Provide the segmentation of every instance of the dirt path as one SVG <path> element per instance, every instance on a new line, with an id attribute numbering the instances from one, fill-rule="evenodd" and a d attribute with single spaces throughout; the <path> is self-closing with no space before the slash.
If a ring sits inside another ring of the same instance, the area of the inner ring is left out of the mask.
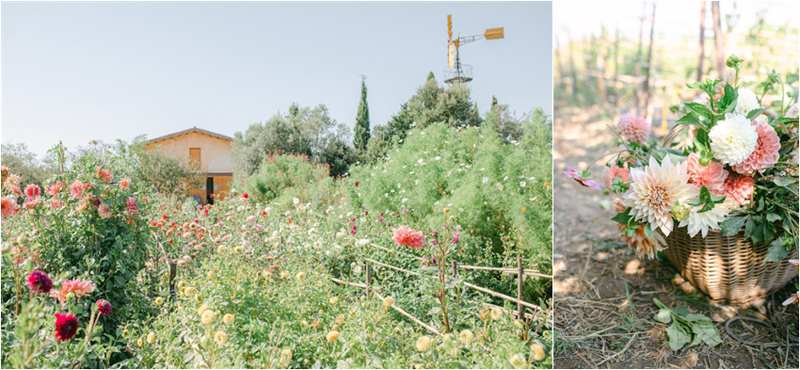
<path id="1" fill-rule="evenodd" d="M 615 135 L 606 125 L 613 125 L 618 113 L 594 108 L 560 108 L 555 111 L 554 138 L 555 197 L 554 206 L 554 285 L 556 334 L 555 367 L 563 368 L 737 368 L 798 367 L 798 348 L 763 349 L 742 345 L 725 332 L 724 321 L 737 315 L 767 318 L 756 309 L 740 310 L 736 307 L 720 307 L 709 305 L 704 296 L 686 294 L 670 280 L 677 273 L 667 261 L 641 261 L 617 238 L 617 227 L 610 219 L 614 214 L 609 208 L 612 198 L 594 189 L 583 187 L 561 173 L 567 167 L 584 168 L 610 149 Z M 692 312 L 701 313 L 716 319 L 723 343 L 715 347 L 700 345 L 673 353 L 666 344 L 666 325 L 653 322 L 652 317 L 658 311 L 652 299 L 657 298 L 670 308 L 686 304 Z M 778 308 L 770 317 L 792 327 L 791 332 L 796 333 L 798 325 L 797 306 L 783 307 L 776 296 L 776 304 L 765 305 Z M 731 327 L 734 334 L 755 341 L 774 342 L 773 332 L 738 324 Z M 591 168 L 597 181 L 602 179 L 602 165 L 608 160 L 603 159 Z"/>

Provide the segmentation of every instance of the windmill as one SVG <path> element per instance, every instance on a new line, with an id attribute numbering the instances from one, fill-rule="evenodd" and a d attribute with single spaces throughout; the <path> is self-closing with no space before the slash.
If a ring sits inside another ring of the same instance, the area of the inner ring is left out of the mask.
<path id="1" fill-rule="evenodd" d="M 503 27 L 486 29 L 484 35 L 478 35 L 462 37 L 459 34 L 457 38 L 453 39 L 452 24 L 452 18 L 449 14 L 447 17 L 448 33 L 448 68 L 444 70 L 445 79 L 444 81 L 450 85 L 458 83 L 467 83 L 473 80 L 472 75 L 472 66 L 468 65 L 462 64 L 460 60 L 459 50 L 460 46 L 482 39 L 489 40 L 504 39 L 504 31 Z"/>

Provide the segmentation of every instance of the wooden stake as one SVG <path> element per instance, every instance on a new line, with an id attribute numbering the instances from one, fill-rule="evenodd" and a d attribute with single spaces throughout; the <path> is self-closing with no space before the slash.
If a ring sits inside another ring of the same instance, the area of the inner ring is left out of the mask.
<path id="1" fill-rule="evenodd" d="M 517 304 L 518 312 L 518 320 L 524 320 L 523 307 L 521 303 L 523 298 L 523 281 L 525 276 L 523 272 L 523 268 L 521 256 L 518 253 L 517 262 L 519 272 L 517 277 L 518 279 L 518 300 Z"/>
<path id="2" fill-rule="evenodd" d="M 169 265 L 169 295 L 171 300 L 174 300 L 176 296 L 175 281 L 176 275 L 176 271 L 177 263 L 174 261 L 169 260 Z"/>
<path id="3" fill-rule="evenodd" d="M 367 297 L 370 297 L 371 274 L 371 264 L 367 262 L 366 267 L 366 293 Z"/>

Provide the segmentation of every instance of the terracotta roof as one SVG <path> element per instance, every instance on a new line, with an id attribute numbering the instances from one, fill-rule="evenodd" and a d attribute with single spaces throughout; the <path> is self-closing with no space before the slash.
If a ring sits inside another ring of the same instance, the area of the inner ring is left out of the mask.
<path id="1" fill-rule="evenodd" d="M 200 129 L 195 126 L 195 127 L 185 130 L 148 140 L 148 143 L 153 143 L 175 137 L 194 132 L 211 136 L 220 139 L 228 141 L 232 141 L 232 138 L 227 136 L 212 132 L 206 130 Z"/>

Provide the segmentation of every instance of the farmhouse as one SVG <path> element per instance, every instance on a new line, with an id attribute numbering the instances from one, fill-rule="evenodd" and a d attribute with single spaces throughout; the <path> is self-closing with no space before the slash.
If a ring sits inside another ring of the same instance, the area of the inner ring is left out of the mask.
<path id="1" fill-rule="evenodd" d="M 160 150 L 183 159 L 189 160 L 191 164 L 201 169 L 205 174 L 205 180 L 201 184 L 200 188 L 189 189 L 189 194 L 202 204 L 213 203 L 215 199 L 223 199 L 229 194 L 229 184 L 232 180 L 231 143 L 232 138 L 227 136 L 194 127 L 189 129 L 177 132 L 149 140 L 146 146 L 146 150 Z"/>

